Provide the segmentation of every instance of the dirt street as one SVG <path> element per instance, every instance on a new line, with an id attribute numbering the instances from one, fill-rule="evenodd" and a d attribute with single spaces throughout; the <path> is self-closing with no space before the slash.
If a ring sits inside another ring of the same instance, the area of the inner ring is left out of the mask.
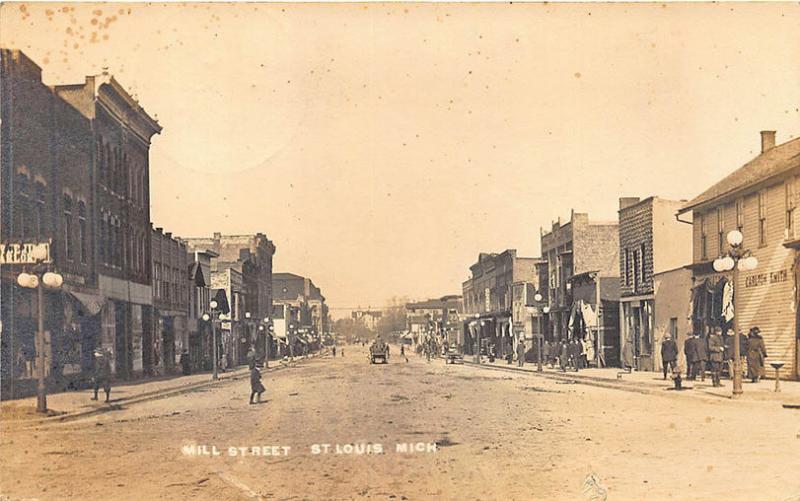
<path id="1" fill-rule="evenodd" d="M 364 347 L 348 346 L 343 357 L 325 357 L 264 376 L 266 404 L 248 405 L 249 381 L 228 382 L 212 389 L 145 403 L 92 418 L 30 430 L 3 430 L 0 460 L 0 493 L 11 499 L 197 499 L 220 500 L 255 499 L 478 499 L 601 499 L 604 490 L 608 499 L 796 499 L 800 494 L 800 411 L 782 409 L 776 404 L 652 396 L 557 382 L 531 376 L 446 364 L 411 355 L 407 364 L 394 345 L 389 365 L 369 365 Z M 397 444 L 412 444 L 407 452 L 397 452 Z"/>

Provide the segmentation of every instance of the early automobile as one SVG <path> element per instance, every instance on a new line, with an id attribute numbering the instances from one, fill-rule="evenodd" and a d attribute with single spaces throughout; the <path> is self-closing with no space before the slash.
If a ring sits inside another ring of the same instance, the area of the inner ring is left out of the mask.
<path id="1" fill-rule="evenodd" d="M 445 360 L 446 364 L 464 364 L 464 358 L 463 354 L 459 353 L 456 349 L 451 347 L 452 348 L 448 348 L 445 354 Z"/>
<path id="2" fill-rule="evenodd" d="M 388 344 L 384 342 L 380 339 L 376 339 L 371 345 L 369 349 L 370 361 L 372 364 L 379 363 L 388 363 L 389 353 L 389 348 Z"/>

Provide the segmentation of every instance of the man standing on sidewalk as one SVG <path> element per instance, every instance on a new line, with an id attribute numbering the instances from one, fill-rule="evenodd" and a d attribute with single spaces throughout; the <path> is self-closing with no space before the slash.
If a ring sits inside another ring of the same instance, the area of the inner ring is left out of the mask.
<path id="1" fill-rule="evenodd" d="M 517 346 L 516 353 L 517 351 L 518 367 L 522 367 L 524 366 L 525 356 L 525 346 L 522 340 L 520 339 Z"/>
<path id="2" fill-rule="evenodd" d="M 663 379 L 666 380 L 668 372 L 671 368 L 674 371 L 677 366 L 678 347 L 676 343 L 669 334 L 666 334 L 662 342 L 661 351 L 663 370 Z"/>
<path id="3" fill-rule="evenodd" d="M 100 385 L 102 385 L 106 396 L 105 401 L 107 404 L 110 400 L 110 393 L 111 389 L 110 385 L 111 373 L 111 369 L 109 357 L 107 353 L 99 348 L 94 351 L 95 363 L 94 367 L 93 382 L 94 395 L 91 400 L 98 400 L 98 393 Z"/>
<path id="4" fill-rule="evenodd" d="M 712 376 L 712 383 L 714 387 L 722 386 L 720 379 L 721 366 L 724 358 L 724 343 L 722 337 L 721 338 L 722 331 L 720 327 L 716 327 L 709 337 L 708 344 L 709 359 L 711 364 Z"/>
<path id="5" fill-rule="evenodd" d="M 690 333 L 687 337 L 684 343 L 684 353 L 686 362 L 687 380 L 695 380 L 695 365 L 697 357 L 697 354 L 695 346 L 695 337 L 693 333 Z"/>

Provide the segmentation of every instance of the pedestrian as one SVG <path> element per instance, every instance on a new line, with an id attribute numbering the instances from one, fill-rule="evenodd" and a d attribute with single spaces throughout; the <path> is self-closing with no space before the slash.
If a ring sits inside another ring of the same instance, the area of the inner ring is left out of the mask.
<path id="1" fill-rule="evenodd" d="M 760 330 L 757 326 L 750 329 L 747 342 L 747 357 L 748 375 L 753 383 L 758 383 L 764 371 L 765 363 L 765 358 L 768 356 L 766 350 L 763 338 L 760 334 Z"/>
<path id="2" fill-rule="evenodd" d="M 525 346 L 522 340 L 519 340 L 517 347 L 516 354 L 517 352 L 517 357 L 518 367 L 522 367 L 524 366 L 525 356 Z"/>
<path id="3" fill-rule="evenodd" d="M 686 365 L 687 377 L 688 380 L 695 380 L 694 374 L 695 364 L 697 356 L 694 340 L 694 333 L 689 333 L 684 343 L 684 353 L 686 361 Z"/>
<path id="4" fill-rule="evenodd" d="M 580 358 L 582 350 L 582 346 L 580 342 L 577 338 L 573 338 L 570 343 L 569 350 L 569 354 L 570 364 L 572 368 L 575 372 L 579 371 Z"/>
<path id="5" fill-rule="evenodd" d="M 191 373 L 190 358 L 188 350 L 184 349 L 180 356 L 179 362 L 181 366 L 183 375 L 188 375 Z"/>
<path id="6" fill-rule="evenodd" d="M 405 357 L 405 351 L 404 346 L 405 345 L 401 344 L 400 351 L 400 355 L 404 357 Z"/>
<path id="7" fill-rule="evenodd" d="M 661 354 L 663 369 L 663 379 L 666 380 L 667 378 L 668 371 L 676 369 L 677 365 L 678 347 L 676 342 L 672 338 L 670 334 L 666 334 L 662 342 L 661 349 Z"/>
<path id="8" fill-rule="evenodd" d="M 697 357 L 695 373 L 695 378 L 699 372 L 701 382 L 704 381 L 705 373 L 708 360 L 708 351 L 707 338 L 705 337 L 695 336 L 695 346 Z"/>
<path id="9" fill-rule="evenodd" d="M 633 344 L 633 339 L 631 334 L 629 333 L 626 338 L 625 343 L 623 347 L 622 360 L 623 369 L 630 373 L 633 369 L 635 362 L 634 357 L 635 359 Z"/>
<path id="10" fill-rule="evenodd" d="M 253 366 L 251 369 L 250 374 L 251 392 L 249 402 L 250 404 L 259 403 L 261 402 L 261 396 L 265 389 L 261 381 L 261 373 L 257 367 Z M 253 397 L 257 395 L 257 402 L 253 402 Z"/>
<path id="11" fill-rule="evenodd" d="M 335 359 L 336 355 L 336 348 L 335 344 L 332 348 L 332 355 Z"/>
<path id="12" fill-rule="evenodd" d="M 341 356 L 343 357 L 345 356 L 344 349 L 343 347 L 340 351 L 341 351 Z"/>
<path id="13" fill-rule="evenodd" d="M 251 346 L 248 350 L 246 357 L 248 364 L 249 369 L 253 369 L 256 365 L 256 354 L 255 349 Z"/>
<path id="14" fill-rule="evenodd" d="M 746 359 L 747 361 L 748 347 L 748 338 L 741 329 L 738 334 L 739 338 L 740 352 L 739 368 L 744 374 Z"/>
<path id="15" fill-rule="evenodd" d="M 735 334 L 725 333 L 722 335 L 724 347 L 723 356 L 723 364 L 727 369 L 728 378 L 733 379 L 735 370 L 734 357 L 734 346 Z"/>
<path id="16" fill-rule="evenodd" d="M 96 349 L 94 352 L 94 363 L 93 386 L 94 394 L 91 400 L 98 400 L 98 392 L 101 384 L 106 395 L 105 402 L 110 402 L 110 397 L 111 385 L 110 387 L 111 371 L 110 358 L 108 353 L 101 349 Z"/>
<path id="17" fill-rule="evenodd" d="M 722 338 L 722 330 L 720 327 L 716 327 L 709 336 L 708 341 L 708 356 L 711 367 L 712 375 L 712 384 L 714 387 L 718 387 L 722 386 L 720 379 L 721 366 L 724 358 L 724 342 Z"/>
<path id="18" fill-rule="evenodd" d="M 559 362 L 560 368 L 562 372 L 566 372 L 568 362 L 569 354 L 569 348 L 566 339 L 561 341 L 560 345 L 559 358 Z"/>

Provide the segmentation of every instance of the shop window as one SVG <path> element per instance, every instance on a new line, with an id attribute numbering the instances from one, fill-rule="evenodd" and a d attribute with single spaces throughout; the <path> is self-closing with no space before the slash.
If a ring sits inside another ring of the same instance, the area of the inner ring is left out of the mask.
<path id="1" fill-rule="evenodd" d="M 678 320 L 676 317 L 672 317 L 669 321 L 669 325 L 668 330 L 669 333 L 671 338 L 677 342 L 678 336 Z"/>

